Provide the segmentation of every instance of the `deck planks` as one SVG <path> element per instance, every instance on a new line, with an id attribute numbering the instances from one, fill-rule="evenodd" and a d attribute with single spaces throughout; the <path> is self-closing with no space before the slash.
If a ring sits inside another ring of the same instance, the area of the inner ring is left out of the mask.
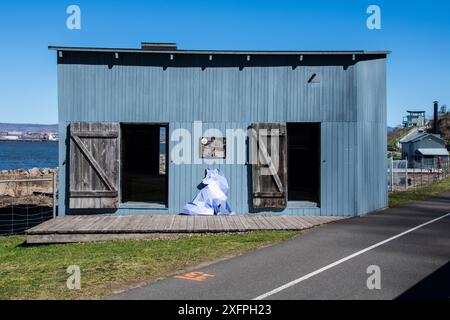
<path id="1" fill-rule="evenodd" d="M 92 215 L 88 216 L 65 216 L 52 219 L 26 231 L 28 243 L 52 243 L 56 238 L 58 243 L 73 242 L 103 241 L 101 239 L 143 239 L 145 234 L 196 233 L 231 232 L 240 232 L 266 230 L 302 230 L 323 224 L 340 220 L 347 217 L 336 217 L 318 216 L 314 217 L 300 216 L 287 216 L 275 215 L 271 216 L 257 215 L 211 216 L 156 215 L 133 215 L 125 216 L 103 215 Z"/>

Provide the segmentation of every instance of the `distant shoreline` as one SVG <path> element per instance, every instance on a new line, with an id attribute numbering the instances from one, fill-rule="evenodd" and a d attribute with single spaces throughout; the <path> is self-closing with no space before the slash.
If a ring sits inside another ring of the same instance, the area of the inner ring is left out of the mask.
<path id="1" fill-rule="evenodd" d="M 41 140 L 33 139 L 18 139 L 14 140 L 4 139 L 0 139 L 0 142 L 59 142 L 59 140 L 51 140 L 39 139 Z"/>

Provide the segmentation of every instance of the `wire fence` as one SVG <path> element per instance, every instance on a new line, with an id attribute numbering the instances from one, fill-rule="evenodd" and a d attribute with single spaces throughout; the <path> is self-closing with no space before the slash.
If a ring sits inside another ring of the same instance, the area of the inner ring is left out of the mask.
<path id="1" fill-rule="evenodd" d="M 57 215 L 57 200 L 58 196 L 57 191 L 57 173 L 56 172 L 41 178 L 19 179 L 12 178 L 0 180 L 0 235 L 15 235 L 24 233 L 26 230 L 54 217 Z"/>
<path id="2" fill-rule="evenodd" d="M 415 190 L 413 189 L 424 187 L 434 182 L 436 182 L 450 175 L 450 163 L 447 161 L 421 161 L 395 160 L 388 158 L 388 190 L 391 192 L 396 191 L 400 191 Z"/>
<path id="3" fill-rule="evenodd" d="M 57 171 L 40 178 L 21 179 L 15 178 L 0 180 L 0 235 L 12 235 L 24 233 L 27 229 L 31 228 L 56 216 L 57 212 L 58 190 Z M 394 160 L 389 157 L 387 174 L 388 176 L 388 191 L 405 191 L 423 187 L 440 180 L 446 177 L 450 176 L 450 162 L 434 161 L 422 162 L 402 160 Z"/>

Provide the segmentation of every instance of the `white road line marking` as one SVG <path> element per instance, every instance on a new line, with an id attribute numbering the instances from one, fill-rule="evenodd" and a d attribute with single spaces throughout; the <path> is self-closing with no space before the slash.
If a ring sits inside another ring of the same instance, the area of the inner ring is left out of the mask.
<path id="1" fill-rule="evenodd" d="M 435 222 L 444 218 L 450 215 L 448 212 L 447 214 L 422 224 L 389 238 L 357 252 L 343 258 L 337 261 L 319 269 L 308 274 L 283 285 L 273 290 L 263 294 L 253 299 L 254 300 L 261 300 L 280 292 L 299 283 L 334 267 L 353 258 L 387 243 L 405 235 L 425 226 Z"/>

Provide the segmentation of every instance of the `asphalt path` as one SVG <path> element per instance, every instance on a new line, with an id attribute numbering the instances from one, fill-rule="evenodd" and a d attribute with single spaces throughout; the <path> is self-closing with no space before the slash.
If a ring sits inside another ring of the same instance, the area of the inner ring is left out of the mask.
<path id="1" fill-rule="evenodd" d="M 393 208 L 360 217 L 340 221 L 310 230 L 291 240 L 223 261 L 215 263 L 175 276 L 163 279 L 108 297 L 108 299 L 175 299 L 179 300 L 212 299 L 280 299 L 284 300 L 297 299 L 450 299 L 450 192 L 438 197 L 410 205 Z"/>

